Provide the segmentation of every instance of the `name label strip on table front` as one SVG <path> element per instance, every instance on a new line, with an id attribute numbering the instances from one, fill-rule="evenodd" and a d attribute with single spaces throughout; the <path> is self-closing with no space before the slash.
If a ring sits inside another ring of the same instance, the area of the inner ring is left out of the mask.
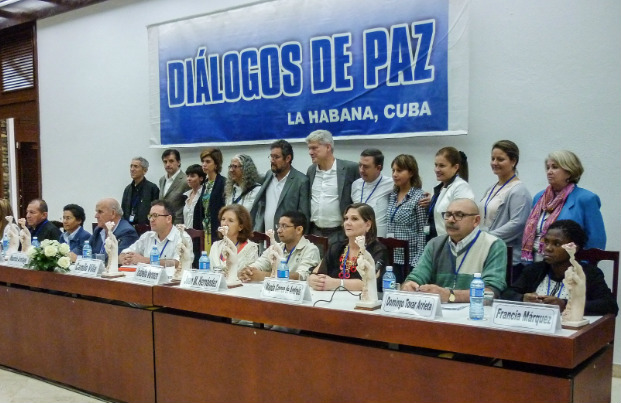
<path id="1" fill-rule="evenodd" d="M 438 294 L 404 292 L 398 291 L 384 291 L 383 296 L 381 311 L 388 314 L 409 317 L 413 317 L 433 319 L 442 316 L 442 312 L 440 298 Z"/>
<path id="2" fill-rule="evenodd" d="M 312 302 L 310 291 L 306 282 L 291 280 L 286 281 L 270 278 L 266 278 L 264 281 L 260 296 L 263 299 L 281 302 L 297 303 L 308 302 Z"/>
<path id="3" fill-rule="evenodd" d="M 229 290 L 228 289 L 226 282 L 222 273 L 217 273 L 205 270 L 184 270 L 180 284 L 180 288 L 202 291 L 210 291 L 212 292 Z"/>
<path id="4" fill-rule="evenodd" d="M 162 267 L 146 265 L 139 265 L 136 270 L 133 281 L 149 285 L 157 285 L 166 283 L 168 281 L 168 277 L 166 273 L 166 270 Z"/>
<path id="5" fill-rule="evenodd" d="M 72 272 L 72 274 L 90 277 L 96 277 L 99 275 L 101 275 L 104 270 L 104 264 L 102 260 L 96 259 L 81 259 L 76 262 L 75 267 Z"/>
<path id="6" fill-rule="evenodd" d="M 22 252 L 15 252 L 10 255 L 9 259 L 6 263 L 6 265 L 11 267 L 18 268 L 24 268 L 28 265 L 29 261 L 29 257 L 26 253 Z"/>
<path id="7" fill-rule="evenodd" d="M 513 329 L 518 330 L 527 330 L 536 332 L 553 334 L 561 329 L 560 310 L 558 306 L 554 305 L 546 305 L 511 301 L 495 300 L 493 306 L 493 313 L 491 319 L 493 326 Z"/>

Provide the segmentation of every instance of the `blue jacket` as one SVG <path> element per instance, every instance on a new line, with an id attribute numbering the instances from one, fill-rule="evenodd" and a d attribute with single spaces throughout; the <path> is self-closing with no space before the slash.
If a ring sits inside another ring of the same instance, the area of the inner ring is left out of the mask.
<path id="1" fill-rule="evenodd" d="M 569 194 L 559 215 L 558 220 L 568 219 L 577 222 L 584 230 L 588 237 L 585 249 L 593 248 L 597 248 L 605 250 L 606 242 L 606 236 L 604 224 L 600 209 L 601 205 L 601 201 L 597 195 L 583 188 L 575 186 L 574 190 Z M 545 191 L 545 189 L 535 195 L 532 207 L 534 207 Z"/>
<path id="2" fill-rule="evenodd" d="M 113 232 L 118 241 L 118 253 L 133 244 L 138 238 L 138 234 L 132 225 L 126 219 L 121 219 Z M 104 229 L 98 226 L 94 231 L 90 239 L 93 254 L 98 253 L 106 253 L 101 238 L 101 232 Z"/>
<path id="3" fill-rule="evenodd" d="M 74 253 L 79 256 L 81 256 L 83 247 L 84 241 L 90 240 L 91 234 L 86 231 L 81 225 L 73 239 L 71 239 L 69 243 L 70 251 Z M 63 234 L 59 238 L 59 243 L 66 243 Z"/>

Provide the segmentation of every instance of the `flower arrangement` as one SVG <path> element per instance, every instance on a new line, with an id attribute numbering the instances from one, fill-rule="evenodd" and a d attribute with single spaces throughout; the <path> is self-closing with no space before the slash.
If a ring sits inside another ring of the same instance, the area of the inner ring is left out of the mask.
<path id="1" fill-rule="evenodd" d="M 30 258 L 29 267 L 34 270 L 44 271 L 68 272 L 71 261 L 68 255 L 70 251 L 69 245 L 53 240 L 42 240 L 40 247 L 31 247 L 27 252 Z"/>

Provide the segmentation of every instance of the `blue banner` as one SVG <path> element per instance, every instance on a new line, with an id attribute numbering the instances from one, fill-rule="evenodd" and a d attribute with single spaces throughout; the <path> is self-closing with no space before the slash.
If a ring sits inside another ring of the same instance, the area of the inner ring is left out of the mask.
<path id="1" fill-rule="evenodd" d="M 248 143 L 265 143 L 279 138 L 302 139 L 315 129 L 329 129 L 337 139 L 361 136 L 384 137 L 467 133 L 467 71 L 467 56 L 452 67 L 463 72 L 450 74 L 449 49 L 453 52 L 450 35 L 460 25 L 449 18 L 449 0 L 369 1 L 279 0 L 149 27 L 150 46 L 157 55 L 157 85 L 158 101 L 155 116 L 162 145 Z M 457 96 L 460 111 L 452 117 L 451 100 Z M 468 45 L 461 34 L 460 48 Z"/>

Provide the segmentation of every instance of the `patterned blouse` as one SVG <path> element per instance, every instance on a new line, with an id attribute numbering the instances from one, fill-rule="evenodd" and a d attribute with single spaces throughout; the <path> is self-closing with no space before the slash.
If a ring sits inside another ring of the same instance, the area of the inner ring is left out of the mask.
<path id="1" fill-rule="evenodd" d="M 423 195 L 423 191 L 419 188 L 411 187 L 405 198 L 399 203 L 397 203 L 397 191 L 393 190 L 389 197 L 387 216 L 387 237 L 392 237 L 409 242 L 410 267 L 415 268 L 422 253 L 426 242 L 424 230 L 427 220 L 427 213 L 426 209 L 420 206 L 419 202 Z M 402 249 L 396 249 L 394 261 L 399 264 L 404 264 L 404 254 Z"/>

